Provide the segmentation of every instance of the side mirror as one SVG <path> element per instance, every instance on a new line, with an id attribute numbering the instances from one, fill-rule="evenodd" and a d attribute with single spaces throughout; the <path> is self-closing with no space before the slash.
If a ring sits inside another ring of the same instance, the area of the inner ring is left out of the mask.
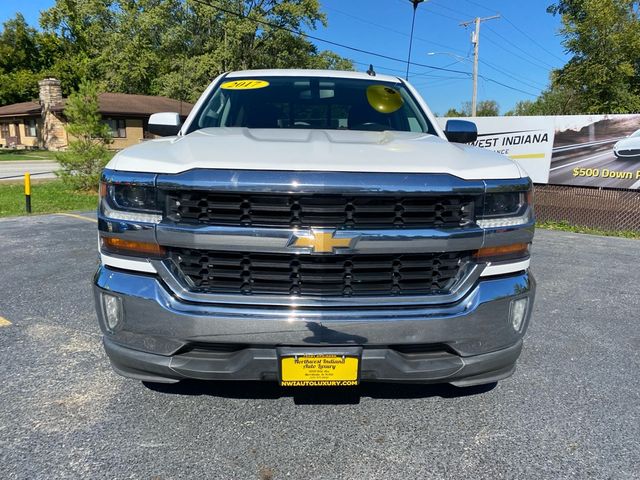
<path id="1" fill-rule="evenodd" d="M 455 143 L 471 143 L 476 141 L 478 136 L 477 127 L 473 122 L 462 120 L 448 120 L 446 124 L 444 132 L 448 140 Z"/>
<path id="2" fill-rule="evenodd" d="M 149 133 L 160 136 L 174 136 L 178 134 L 182 123 L 179 114 L 176 112 L 162 112 L 153 114 L 149 117 L 148 128 Z"/>

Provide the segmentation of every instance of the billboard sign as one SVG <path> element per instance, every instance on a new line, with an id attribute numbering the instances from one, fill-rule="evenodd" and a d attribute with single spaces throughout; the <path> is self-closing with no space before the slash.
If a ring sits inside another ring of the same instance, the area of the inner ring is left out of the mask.
<path id="1" fill-rule="evenodd" d="M 640 185 L 640 114 L 628 115 L 589 115 L 548 117 L 554 121 L 555 129 L 555 138 L 550 168 L 549 183 L 554 184 L 639 189 Z"/>
<path id="2" fill-rule="evenodd" d="M 634 189 L 640 189 L 640 114 L 604 115 L 474 117 L 466 119 L 477 123 L 479 138 L 474 144 L 479 147 L 489 149 L 508 156 L 520 164 L 535 183 Z M 448 118 L 438 118 L 439 124 L 444 128 Z"/>
<path id="3" fill-rule="evenodd" d="M 474 145 L 501 153 L 516 161 L 529 175 L 535 183 L 547 183 L 548 179 L 554 139 L 554 129 L 551 117 L 533 116 L 510 117 L 474 117 L 464 119 L 474 122 L 478 129 L 478 138 Z M 438 118 L 439 125 L 444 128 L 448 118 Z"/>

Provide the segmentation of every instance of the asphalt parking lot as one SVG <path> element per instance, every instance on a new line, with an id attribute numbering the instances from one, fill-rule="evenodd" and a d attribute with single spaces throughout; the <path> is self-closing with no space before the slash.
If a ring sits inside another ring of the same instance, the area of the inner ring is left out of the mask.
<path id="1" fill-rule="evenodd" d="M 3 377 L 0 392 L 0 479 L 81 478 L 351 479 L 506 478 L 640 478 L 640 333 L 640 243 L 636 241 L 539 230 L 533 252 L 533 266 L 538 282 L 538 299 L 516 376 L 490 389 L 459 390 L 453 387 L 370 384 L 347 390 L 289 390 L 267 383 L 186 383 L 157 390 L 113 374 L 102 349 L 91 296 L 91 278 L 97 264 L 95 225 L 89 213 L 76 216 L 52 215 L 0 220 L 0 365 Z"/>

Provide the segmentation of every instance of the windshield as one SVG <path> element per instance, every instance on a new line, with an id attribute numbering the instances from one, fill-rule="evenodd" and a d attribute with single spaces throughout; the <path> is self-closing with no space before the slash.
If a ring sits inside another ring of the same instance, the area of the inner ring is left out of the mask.
<path id="1" fill-rule="evenodd" d="M 222 84 L 214 89 L 194 120 L 189 131 L 213 127 L 233 127 L 295 129 L 334 129 L 377 131 L 388 130 L 437 134 L 433 127 L 417 105 L 412 96 L 400 82 L 395 83 L 356 79 L 313 77 L 253 77 L 245 79 L 223 80 Z"/>
<path id="2" fill-rule="evenodd" d="M 635 138 L 640 137 L 640 130 L 639 130 L 637 131 L 636 131 L 630 135 L 630 137 Z"/>

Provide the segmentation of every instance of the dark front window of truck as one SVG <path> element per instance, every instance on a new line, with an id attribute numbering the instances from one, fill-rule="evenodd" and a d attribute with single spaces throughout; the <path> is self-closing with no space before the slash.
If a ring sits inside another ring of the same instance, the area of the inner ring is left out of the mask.
<path id="1" fill-rule="evenodd" d="M 307 77 L 250 77 L 244 85 L 241 78 L 225 79 L 212 92 L 198 113 L 189 130 L 216 127 L 234 127 L 292 129 L 315 129 L 381 131 L 387 130 L 412 132 L 437 133 L 416 103 L 410 92 L 399 82 L 381 82 L 374 77 L 370 80 L 339 78 Z"/>

